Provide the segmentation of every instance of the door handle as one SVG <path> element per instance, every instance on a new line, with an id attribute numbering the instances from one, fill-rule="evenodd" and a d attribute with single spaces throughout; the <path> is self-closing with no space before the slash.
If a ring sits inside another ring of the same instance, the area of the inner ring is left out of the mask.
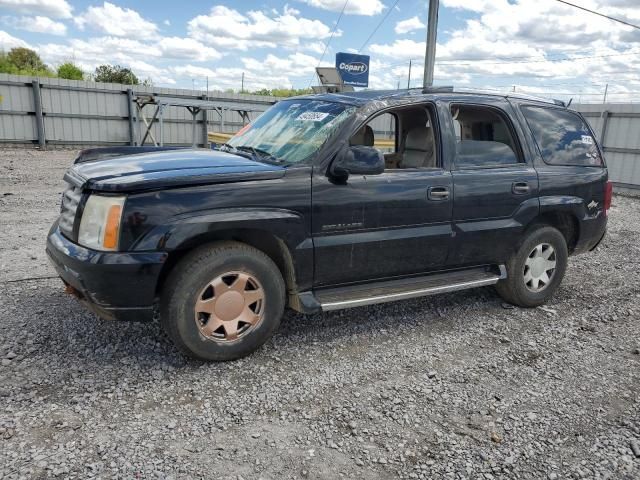
<path id="1" fill-rule="evenodd" d="M 526 182 L 514 182 L 512 185 L 512 192 L 517 195 L 519 195 L 528 194 L 530 190 L 529 184 Z"/>
<path id="2" fill-rule="evenodd" d="M 428 199 L 434 201 L 440 201 L 449 199 L 450 192 L 448 187 L 429 187 L 428 192 Z"/>

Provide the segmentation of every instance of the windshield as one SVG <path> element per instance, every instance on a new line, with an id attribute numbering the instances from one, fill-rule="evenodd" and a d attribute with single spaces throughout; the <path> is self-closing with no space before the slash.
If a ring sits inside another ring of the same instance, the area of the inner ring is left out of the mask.
<path id="1" fill-rule="evenodd" d="M 277 161 L 288 163 L 297 163 L 307 158 L 319 149 L 324 143 L 349 116 L 354 111 L 355 107 L 337 103 L 313 100 L 286 100 L 279 102 L 266 111 L 251 124 L 242 129 L 229 141 L 229 145 L 237 149 L 246 148 L 258 152 L 267 154 Z"/>

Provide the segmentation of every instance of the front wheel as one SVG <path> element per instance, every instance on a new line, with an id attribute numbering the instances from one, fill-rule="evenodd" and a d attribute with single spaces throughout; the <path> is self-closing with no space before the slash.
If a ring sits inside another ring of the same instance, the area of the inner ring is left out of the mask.
<path id="1" fill-rule="evenodd" d="M 496 285 L 496 289 L 502 298 L 508 302 L 523 307 L 534 307 L 545 303 L 552 297 L 563 279 L 567 267 L 568 255 L 567 245 L 564 236 L 555 228 L 548 226 L 543 226 L 532 230 L 518 250 L 507 262 L 507 278 Z"/>
<path id="2" fill-rule="evenodd" d="M 285 288 L 283 279 L 278 268 L 270 258 L 259 250 L 238 242 L 223 242 L 196 250 L 183 259 L 171 273 L 162 292 L 161 303 L 161 322 L 168 335 L 182 351 L 195 358 L 210 361 L 223 361 L 236 359 L 250 354 L 267 341 L 278 327 L 284 310 L 285 300 Z"/>

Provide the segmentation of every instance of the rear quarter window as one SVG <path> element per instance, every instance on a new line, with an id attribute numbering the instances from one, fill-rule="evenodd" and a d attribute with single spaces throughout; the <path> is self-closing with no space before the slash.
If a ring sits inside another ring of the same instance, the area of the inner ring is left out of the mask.
<path id="1" fill-rule="evenodd" d="M 582 117 L 571 111 L 553 108 L 522 106 L 522 112 L 529 126 L 545 163 L 552 165 L 591 166 L 603 166 L 603 161 L 599 149 L 589 127 Z"/>

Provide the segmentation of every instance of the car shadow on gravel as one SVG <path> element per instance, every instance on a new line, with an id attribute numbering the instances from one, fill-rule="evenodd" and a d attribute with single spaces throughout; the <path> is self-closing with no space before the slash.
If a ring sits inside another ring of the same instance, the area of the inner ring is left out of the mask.
<path id="1" fill-rule="evenodd" d="M 32 355 L 45 364 L 51 363 L 72 365 L 78 361 L 89 363 L 97 367 L 115 364 L 135 364 L 142 369 L 152 369 L 161 364 L 177 368 L 203 365 L 204 362 L 192 360 L 182 354 L 174 347 L 157 322 L 120 322 L 103 320 L 88 311 L 74 299 L 63 294 L 53 282 L 41 289 L 41 294 L 36 296 L 16 288 L 17 305 L 21 305 L 19 315 L 25 318 L 14 318 L 12 322 L 19 329 L 13 334 L 20 335 L 20 327 L 29 324 L 29 331 L 43 332 L 32 340 L 36 347 Z M 300 348 L 333 344 L 361 336 L 371 338 L 389 333 L 409 337 L 425 329 L 453 329 L 458 322 L 473 322 L 475 316 L 486 315 L 488 311 L 499 312 L 501 302 L 492 288 L 483 288 L 399 302 L 370 306 L 314 315 L 304 315 L 291 311 L 286 312 L 279 329 L 271 340 L 258 352 L 249 358 L 260 356 L 286 356 Z"/>

